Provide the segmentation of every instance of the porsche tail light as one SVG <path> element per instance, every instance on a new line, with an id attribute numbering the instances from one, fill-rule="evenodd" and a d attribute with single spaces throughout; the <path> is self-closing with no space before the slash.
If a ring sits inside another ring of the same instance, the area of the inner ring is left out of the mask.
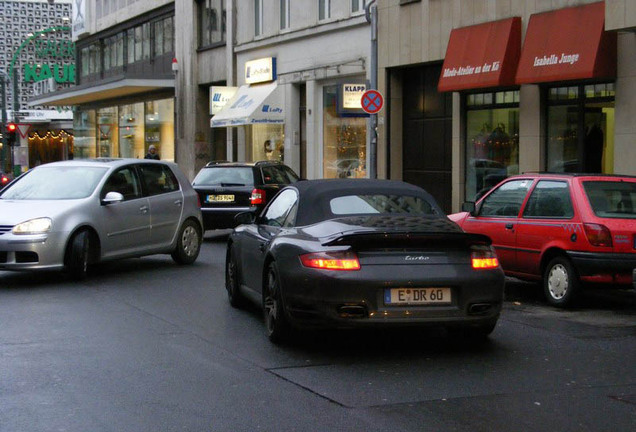
<path id="1" fill-rule="evenodd" d="M 594 246 L 607 247 L 612 247 L 612 243 L 611 232 L 606 226 L 598 224 L 584 224 L 584 229 L 589 242 Z"/>
<path id="2" fill-rule="evenodd" d="M 493 269 L 499 267 L 499 263 L 496 254 L 492 248 L 488 246 L 471 246 L 471 264 L 473 269 Z"/>
<path id="3" fill-rule="evenodd" d="M 351 252 L 320 252 L 301 255 L 300 259 L 303 266 L 312 268 L 330 270 L 353 271 L 360 269 L 360 263 L 355 253 Z"/>
<path id="4" fill-rule="evenodd" d="M 264 190 L 260 189 L 253 189 L 253 190 L 250 197 L 250 204 L 253 205 L 261 205 L 265 203 L 266 193 Z"/>

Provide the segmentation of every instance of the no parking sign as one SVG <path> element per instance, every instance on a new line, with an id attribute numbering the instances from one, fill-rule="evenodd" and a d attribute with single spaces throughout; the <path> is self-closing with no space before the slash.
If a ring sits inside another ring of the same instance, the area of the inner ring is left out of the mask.
<path id="1" fill-rule="evenodd" d="M 362 96 L 361 101 L 362 109 L 367 113 L 372 114 L 376 114 L 382 109 L 383 105 L 383 97 L 379 91 L 371 89 L 366 91 Z"/>

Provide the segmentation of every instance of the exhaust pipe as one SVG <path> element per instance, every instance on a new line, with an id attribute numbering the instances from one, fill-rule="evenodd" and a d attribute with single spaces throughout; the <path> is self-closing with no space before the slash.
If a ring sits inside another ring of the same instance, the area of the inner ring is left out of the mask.
<path id="1" fill-rule="evenodd" d="M 492 309 L 492 304 L 488 303 L 474 303 L 476 304 L 471 304 L 468 309 L 468 313 L 471 314 L 482 314 L 486 313 Z"/>

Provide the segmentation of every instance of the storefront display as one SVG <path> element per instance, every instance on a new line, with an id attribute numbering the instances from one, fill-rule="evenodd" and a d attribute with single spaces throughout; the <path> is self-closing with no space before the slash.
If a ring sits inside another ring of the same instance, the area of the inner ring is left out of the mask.
<path id="1" fill-rule="evenodd" d="M 323 178 L 363 178 L 367 176 L 366 163 L 366 118 L 360 117 L 344 117 L 338 116 L 337 109 L 338 97 L 337 86 L 324 86 L 323 92 Z"/>
<path id="2" fill-rule="evenodd" d="M 466 187 L 465 191 L 467 199 L 476 199 L 506 177 L 519 173 L 519 91 L 506 91 L 502 92 L 473 94 L 466 95 L 466 133 L 467 141 L 466 145 L 465 180 Z"/>
<path id="3" fill-rule="evenodd" d="M 95 110 L 78 111 L 74 117 L 74 128 L 76 135 L 74 149 L 76 158 L 112 157 L 131 158 L 144 158 L 150 145 L 154 145 L 162 160 L 174 161 L 175 150 L 174 129 L 174 102 L 172 98 L 122 105 L 115 107 L 106 107 Z"/>
<path id="4" fill-rule="evenodd" d="M 614 133 L 614 83 L 561 87 L 553 87 L 548 90 L 547 138 L 547 171 L 560 172 L 613 173 Z"/>

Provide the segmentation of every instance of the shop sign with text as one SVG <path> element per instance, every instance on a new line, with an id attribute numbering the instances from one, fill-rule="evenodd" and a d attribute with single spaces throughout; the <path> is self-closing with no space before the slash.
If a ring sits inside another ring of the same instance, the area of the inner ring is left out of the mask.
<path id="1" fill-rule="evenodd" d="M 37 38 L 32 40 L 34 47 L 35 56 L 37 64 L 23 64 L 23 81 L 28 83 L 42 81 L 53 78 L 57 84 L 69 84 L 75 82 L 75 43 L 68 39 L 45 39 L 44 34 Z"/>
<path id="2" fill-rule="evenodd" d="M 338 96 L 337 109 L 337 115 L 344 117 L 368 117 L 368 114 L 363 111 L 362 104 L 362 97 L 368 87 L 365 82 L 358 83 L 352 82 L 342 84 L 338 87 L 337 98 Z"/>
<path id="3" fill-rule="evenodd" d="M 276 72 L 276 57 L 269 57 L 265 58 L 248 61 L 245 64 L 245 82 L 249 84 L 274 81 L 277 77 Z"/>
<path id="4" fill-rule="evenodd" d="M 239 87 L 217 86 L 210 86 L 210 114 L 213 115 L 217 114 L 224 108 L 226 104 L 235 94 L 238 88 Z"/>

